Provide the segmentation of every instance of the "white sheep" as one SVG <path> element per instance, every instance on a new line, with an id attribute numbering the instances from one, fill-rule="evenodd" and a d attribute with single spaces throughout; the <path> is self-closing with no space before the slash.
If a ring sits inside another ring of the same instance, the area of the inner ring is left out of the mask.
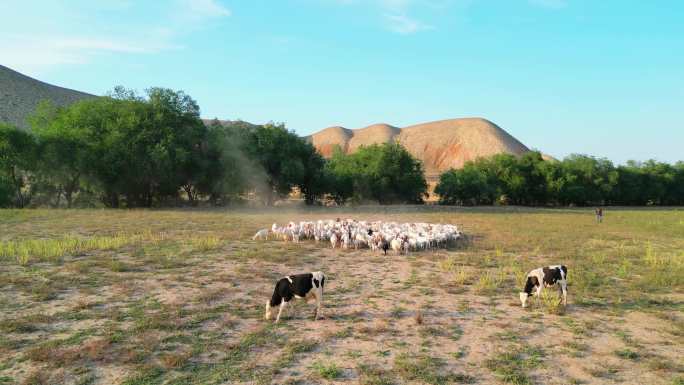
<path id="1" fill-rule="evenodd" d="M 285 227 L 279 227 L 275 222 L 271 228 L 270 233 L 259 231 L 253 239 L 267 239 L 269 236 L 286 241 L 292 241 L 296 243 L 306 239 L 312 239 L 318 242 L 328 240 L 333 248 L 341 247 L 347 249 L 353 247 L 357 249 L 367 247 L 374 251 L 385 250 L 390 247 L 398 253 L 407 253 L 411 251 L 422 251 L 439 248 L 446 248 L 465 238 L 457 226 L 450 224 L 431 224 L 422 222 L 414 223 L 405 223 L 374 221 L 358 221 L 351 219 L 342 220 L 338 219 L 319 220 L 315 222 L 304 221 L 290 222 Z"/>
<path id="2" fill-rule="evenodd" d="M 261 229 L 256 232 L 256 233 L 252 238 L 252 240 L 257 240 L 257 239 L 261 240 L 265 240 L 268 239 L 269 231 L 268 229 Z"/>

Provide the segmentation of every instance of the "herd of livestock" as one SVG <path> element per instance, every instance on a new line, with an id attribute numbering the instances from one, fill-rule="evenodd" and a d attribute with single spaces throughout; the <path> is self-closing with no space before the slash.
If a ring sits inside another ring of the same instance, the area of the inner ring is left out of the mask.
<path id="1" fill-rule="evenodd" d="M 465 236 L 454 224 L 403 223 L 375 221 L 371 222 L 348 219 L 327 220 L 290 222 L 286 225 L 278 226 L 275 222 L 270 229 L 259 230 L 254 236 L 254 240 L 274 239 L 293 242 L 297 243 L 305 239 L 311 239 L 318 243 L 323 242 L 329 243 L 332 248 L 352 249 L 369 248 L 374 251 L 382 250 L 386 253 L 390 249 L 398 253 L 402 253 L 455 246 L 459 242 L 465 240 Z"/>

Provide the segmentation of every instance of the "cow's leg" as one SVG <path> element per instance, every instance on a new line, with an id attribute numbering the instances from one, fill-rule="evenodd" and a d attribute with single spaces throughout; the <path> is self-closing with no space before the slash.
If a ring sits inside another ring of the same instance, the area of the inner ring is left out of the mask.
<path id="1" fill-rule="evenodd" d="M 567 283 L 564 281 L 563 280 L 560 284 L 562 295 L 562 301 L 564 306 L 567 306 Z"/>
<path id="2" fill-rule="evenodd" d="M 265 314 L 264 316 L 265 320 L 270 320 L 271 318 L 271 312 L 270 301 L 267 301 L 266 303 Z"/>
<path id="3" fill-rule="evenodd" d="M 275 322 L 278 323 L 280 319 L 281 315 L 281 314 L 287 303 L 285 300 L 283 300 L 280 305 L 279 309 Z"/>
<path id="4" fill-rule="evenodd" d="M 315 291 L 316 303 L 316 307 L 314 317 L 314 321 L 318 320 L 319 315 L 320 315 L 322 303 L 322 290 L 317 290 L 319 291 Z"/>
<path id="5" fill-rule="evenodd" d="M 541 284 L 537 286 L 536 293 L 536 299 L 537 305 L 539 305 L 541 301 L 541 293 L 543 289 L 543 284 Z"/>

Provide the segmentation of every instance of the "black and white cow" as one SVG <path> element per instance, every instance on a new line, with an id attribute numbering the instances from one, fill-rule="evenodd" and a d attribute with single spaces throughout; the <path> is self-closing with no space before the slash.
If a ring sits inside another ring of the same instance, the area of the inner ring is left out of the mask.
<path id="1" fill-rule="evenodd" d="M 294 298 L 304 298 L 307 302 L 311 299 L 316 299 L 316 307 L 314 319 L 317 320 L 321 309 L 325 276 L 321 271 L 316 272 L 286 276 L 277 282 L 271 299 L 266 304 L 265 320 L 271 319 L 271 308 L 279 306 L 278 314 L 275 321 L 279 322 L 283 310 L 288 302 Z"/>
<path id="2" fill-rule="evenodd" d="M 534 295 L 536 295 L 538 299 L 544 287 L 549 287 L 558 284 L 559 288 L 559 292 L 562 296 L 563 305 L 567 305 L 567 267 L 563 265 L 553 265 L 532 270 L 528 273 L 524 291 L 519 293 L 520 299 L 523 307 L 526 307 L 527 298 Z M 531 292 L 535 289 L 535 293 Z"/>

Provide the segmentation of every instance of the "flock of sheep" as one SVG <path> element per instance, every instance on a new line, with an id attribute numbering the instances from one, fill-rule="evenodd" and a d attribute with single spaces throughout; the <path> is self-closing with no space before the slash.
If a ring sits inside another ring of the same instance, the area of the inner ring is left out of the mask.
<path id="1" fill-rule="evenodd" d="M 301 240 L 312 239 L 317 242 L 329 242 L 332 248 L 354 249 L 369 248 L 374 251 L 383 250 L 386 255 L 387 250 L 391 249 L 398 253 L 404 253 L 453 246 L 466 238 L 456 225 L 448 224 L 411 223 L 384 222 L 380 221 L 369 222 L 350 219 L 342 220 L 338 219 L 333 220 L 303 221 L 298 223 L 292 222 L 282 227 L 274 223 L 270 229 L 261 229 L 253 236 L 253 240 L 277 239 L 297 243 Z"/>

